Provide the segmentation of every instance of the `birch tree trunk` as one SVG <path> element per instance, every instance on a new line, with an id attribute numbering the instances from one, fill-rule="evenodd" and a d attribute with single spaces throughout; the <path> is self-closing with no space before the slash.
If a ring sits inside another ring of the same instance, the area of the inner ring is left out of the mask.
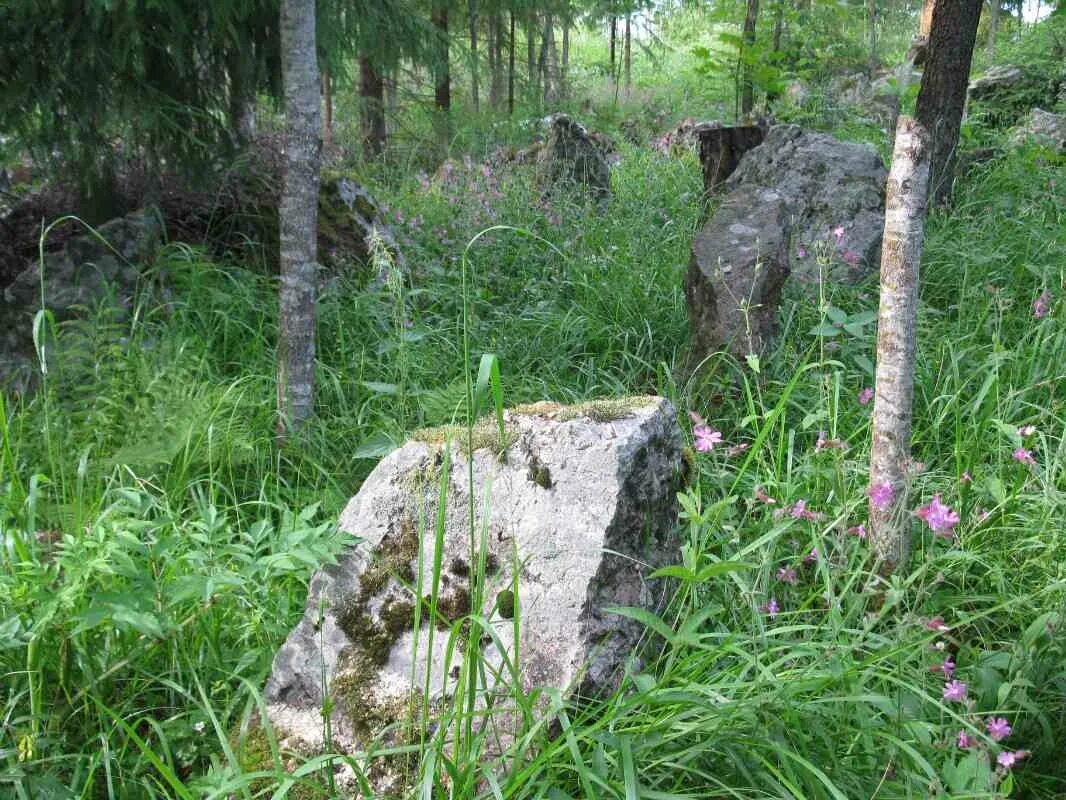
<path id="1" fill-rule="evenodd" d="M 880 273 L 880 296 L 870 472 L 871 499 L 870 503 L 871 545 L 886 575 L 907 563 L 910 545 L 906 469 L 910 454 L 919 277 L 930 176 L 930 137 L 920 122 L 903 115 L 898 120 L 893 157 L 887 184 L 885 225 Z"/>
<path id="2" fill-rule="evenodd" d="M 747 0 L 747 9 L 743 28 L 742 39 L 743 43 L 740 57 L 742 61 L 741 68 L 742 83 L 741 92 L 741 114 L 750 115 L 754 106 L 754 88 L 752 72 L 752 65 L 748 64 L 746 59 L 755 42 L 756 32 L 756 26 L 759 4 L 759 0 Z"/>
<path id="3" fill-rule="evenodd" d="M 282 0 L 280 8 L 280 29 L 286 124 L 285 147 L 285 171 L 279 207 L 280 251 L 279 331 L 277 369 L 278 438 L 281 443 L 300 429 L 313 412 L 314 390 L 316 304 L 317 214 L 321 144 L 320 98 L 315 35 L 315 0 Z"/>

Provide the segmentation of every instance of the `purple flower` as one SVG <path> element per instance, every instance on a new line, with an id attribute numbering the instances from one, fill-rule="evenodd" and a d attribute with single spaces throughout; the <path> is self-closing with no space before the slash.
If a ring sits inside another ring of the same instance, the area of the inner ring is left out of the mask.
<path id="1" fill-rule="evenodd" d="M 755 491 L 755 498 L 762 503 L 770 505 L 776 504 L 776 499 L 768 495 L 761 487 L 757 487 Z"/>
<path id="2" fill-rule="evenodd" d="M 1044 290 L 1034 301 L 1032 305 L 1033 311 L 1033 316 L 1038 319 L 1045 317 L 1049 311 L 1051 296 L 1050 290 Z"/>
<path id="3" fill-rule="evenodd" d="M 866 527 L 864 523 L 860 523 L 859 525 L 850 527 L 847 529 L 847 533 L 856 535 L 859 539 L 865 539 L 867 535 Z"/>
<path id="4" fill-rule="evenodd" d="M 944 686 L 942 695 L 945 701 L 964 702 L 967 696 L 967 684 L 957 680 L 951 680 Z"/>
<path id="5" fill-rule="evenodd" d="M 844 239 L 845 231 L 844 227 L 842 225 L 838 225 L 832 229 L 832 234 L 836 240 L 838 246 L 842 244 Z"/>
<path id="6" fill-rule="evenodd" d="M 944 675 L 945 679 L 950 679 L 955 671 L 956 663 L 952 660 L 950 656 L 947 656 L 942 664 L 931 667 L 932 671 L 936 672 L 940 672 Z"/>
<path id="7" fill-rule="evenodd" d="M 797 243 L 796 249 L 796 253 L 798 258 L 806 258 L 808 254 L 806 247 L 801 243 Z"/>
<path id="8" fill-rule="evenodd" d="M 846 263 L 853 267 L 859 265 L 860 257 L 858 253 L 849 249 L 843 254 L 843 258 Z"/>
<path id="9" fill-rule="evenodd" d="M 722 441 L 722 433 L 704 424 L 696 425 L 693 431 L 695 441 L 694 445 L 696 450 L 702 452 L 708 452 L 713 450 L 714 446 Z"/>
<path id="10" fill-rule="evenodd" d="M 960 483 L 970 483 L 973 479 L 971 473 L 965 470 L 960 479 Z"/>
<path id="11" fill-rule="evenodd" d="M 867 493 L 871 503 L 877 510 L 885 510 L 890 506 L 894 498 L 895 493 L 892 485 L 886 482 L 884 482 L 868 487 Z"/>
<path id="12" fill-rule="evenodd" d="M 1011 726 L 1005 718 L 994 718 L 986 724 L 986 730 L 990 736 L 995 741 L 1000 741 L 1006 738 L 1011 734 L 1012 730 Z"/>
<path id="13" fill-rule="evenodd" d="M 1012 455 L 1015 460 L 1022 464 L 1029 465 L 1035 465 L 1036 463 L 1032 451 L 1022 447 L 1019 447 L 1014 450 Z"/>
<path id="14" fill-rule="evenodd" d="M 1028 437 L 1036 433 L 1036 427 L 1032 425 L 1026 425 L 1018 428 L 1017 431 L 1018 434 L 1023 437 Z"/>
<path id="15" fill-rule="evenodd" d="M 941 502 L 939 493 L 936 493 L 928 504 L 920 508 L 915 512 L 917 516 L 924 520 L 932 531 L 941 536 L 950 537 L 952 528 L 959 522 L 959 515 Z"/>
<path id="16" fill-rule="evenodd" d="M 959 730 L 957 737 L 957 746 L 961 749 L 965 749 L 973 747 L 976 743 L 975 740 L 968 735 L 965 730 Z"/>
<path id="17" fill-rule="evenodd" d="M 1019 761 L 1025 758 L 1030 754 L 1029 751 L 1021 750 L 1017 751 L 1007 751 L 999 753 L 997 757 L 997 764 L 1009 770 Z"/>
<path id="18" fill-rule="evenodd" d="M 789 567 L 781 567 L 777 573 L 778 580 L 792 585 L 796 585 L 798 581 L 796 569 Z"/>
<path id="19" fill-rule="evenodd" d="M 761 610 L 769 616 L 771 620 L 775 619 L 780 610 L 780 608 L 775 597 L 771 597 L 769 601 L 765 605 L 761 607 Z"/>
<path id="20" fill-rule="evenodd" d="M 817 548 L 813 548 L 804 558 L 804 564 L 808 564 L 817 563 L 819 556 Z"/>
<path id="21" fill-rule="evenodd" d="M 858 396 L 858 401 L 860 405 L 867 405 L 874 397 L 874 390 L 869 387 L 865 387 L 860 392 Z"/>
<path id="22" fill-rule="evenodd" d="M 806 510 L 806 500 L 800 498 L 794 505 L 790 513 L 793 518 L 802 518 Z"/>

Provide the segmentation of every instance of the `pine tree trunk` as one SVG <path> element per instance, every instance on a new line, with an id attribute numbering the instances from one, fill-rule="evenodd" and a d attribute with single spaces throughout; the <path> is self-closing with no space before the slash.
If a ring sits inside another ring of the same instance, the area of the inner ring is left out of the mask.
<path id="1" fill-rule="evenodd" d="M 632 61 L 631 46 L 631 15 L 627 15 L 625 19 L 623 56 L 624 60 L 624 91 L 626 99 L 630 98 L 632 85 L 631 66 Z"/>
<path id="2" fill-rule="evenodd" d="M 747 0 L 747 8 L 742 35 L 743 47 L 741 57 L 743 61 L 755 44 L 757 16 L 758 16 L 759 0 Z M 741 63 L 742 82 L 741 87 L 741 113 L 746 116 L 752 113 L 754 106 L 754 95 L 753 70 L 751 64 Z"/>
<path id="3" fill-rule="evenodd" d="M 229 103 L 229 112 L 231 129 L 238 146 L 243 146 L 254 140 L 256 128 L 256 98 L 250 66 L 240 53 L 232 52 L 227 56 L 227 72 L 230 80 Z"/>
<path id="4" fill-rule="evenodd" d="M 479 84 L 478 27 L 477 0 L 469 0 L 469 24 L 471 59 L 471 87 L 473 111 L 477 113 L 480 107 Z"/>
<path id="5" fill-rule="evenodd" d="M 387 113 L 383 120 L 387 138 L 395 134 L 399 108 L 399 77 L 400 69 L 398 64 L 390 70 L 389 76 L 384 81 Z"/>
<path id="6" fill-rule="evenodd" d="M 990 55 L 994 52 L 997 38 L 1000 12 L 1000 0 L 989 0 L 990 6 L 990 14 L 986 45 L 987 50 Z"/>
<path id="7" fill-rule="evenodd" d="M 516 52 L 516 27 L 514 9 L 509 10 L 509 42 L 508 65 L 508 115 L 514 115 L 515 93 L 515 74 Z"/>
<path id="8" fill-rule="evenodd" d="M 872 421 L 872 442 L 870 466 L 870 542 L 886 574 L 906 564 L 909 554 L 909 526 L 906 469 L 910 455 L 913 391 L 917 342 L 917 311 L 920 262 L 922 251 L 930 171 L 931 141 L 921 122 L 902 115 L 898 122 L 892 163 L 887 184 L 886 208 L 880 279 L 880 301 L 877 344 L 876 393 Z M 878 487 L 891 488 L 887 494 L 874 502 Z"/>
<path id="9" fill-rule="evenodd" d="M 280 241 L 279 257 L 280 269 L 278 358 L 277 362 L 278 438 L 280 443 L 298 431 L 313 412 L 314 391 L 316 303 L 317 217 L 321 144 L 320 94 L 315 35 L 315 0 L 281 0 L 280 15 L 281 51 L 286 123 L 285 146 L 285 171 L 279 207 Z"/>
<path id="10" fill-rule="evenodd" d="M 488 28 L 486 42 L 486 46 L 489 75 L 489 88 L 488 101 L 490 109 L 496 110 L 499 100 L 498 92 L 499 86 L 497 80 L 496 45 L 497 34 L 494 14 L 489 14 L 488 19 Z"/>
<path id="11" fill-rule="evenodd" d="M 613 83 L 616 73 L 616 49 L 617 27 L 617 20 L 613 15 L 610 19 L 609 40 L 609 58 L 610 78 Z"/>
<path id="12" fill-rule="evenodd" d="M 780 52 L 784 25 L 784 0 L 776 0 L 774 23 L 772 37 L 772 51 L 776 53 Z"/>
<path id="13" fill-rule="evenodd" d="M 451 104 L 450 60 L 448 6 L 442 3 L 434 6 L 432 13 L 432 23 L 437 32 L 438 40 L 438 55 L 434 66 L 435 106 L 437 111 L 445 115 L 450 113 Z"/>
<path id="14" fill-rule="evenodd" d="M 386 140 L 384 82 L 369 59 L 363 56 L 360 60 L 360 79 L 364 144 L 367 154 L 377 157 L 383 153 Z"/>
<path id="15" fill-rule="evenodd" d="M 936 0 L 932 13 L 927 52 L 921 84 L 917 99 L 915 117 L 931 137 L 932 145 L 930 193 L 934 204 L 941 205 L 950 198 L 961 122 L 965 104 L 978 22 L 982 5 L 981 0 Z"/>
<path id="16" fill-rule="evenodd" d="M 557 78 L 558 66 L 554 35 L 553 15 L 548 13 L 545 17 L 545 25 L 539 62 L 543 93 L 543 101 L 546 106 L 552 105 L 558 101 L 557 88 Z"/>
<path id="17" fill-rule="evenodd" d="M 869 70 L 872 76 L 876 70 L 878 65 L 877 49 L 876 26 L 876 0 L 867 0 L 867 12 L 866 17 Z"/>
<path id="18" fill-rule="evenodd" d="M 499 110 L 503 100 L 504 87 L 503 56 L 503 41 L 504 37 L 502 16 L 496 10 L 491 19 L 492 43 L 492 79 L 491 94 L 492 98 L 491 105 L 494 110 Z"/>
<path id="19" fill-rule="evenodd" d="M 537 80 L 536 63 L 536 39 L 537 23 L 535 11 L 531 10 L 528 15 L 526 31 L 527 55 L 527 81 L 530 86 L 534 86 Z"/>
<path id="20" fill-rule="evenodd" d="M 324 107 L 325 112 L 323 136 L 324 143 L 327 147 L 332 145 L 333 135 L 333 108 L 332 85 L 331 72 L 327 66 L 324 70 L 322 79 Z"/>

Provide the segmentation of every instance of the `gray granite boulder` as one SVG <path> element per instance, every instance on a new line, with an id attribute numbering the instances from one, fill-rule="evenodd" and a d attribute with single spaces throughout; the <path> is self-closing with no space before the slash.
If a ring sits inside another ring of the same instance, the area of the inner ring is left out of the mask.
<path id="1" fill-rule="evenodd" d="M 789 274 L 790 213 L 782 196 L 773 190 L 750 188 L 732 192 L 712 215 L 694 241 L 690 263 L 684 286 L 690 326 L 690 365 L 695 368 L 706 356 L 726 349 L 742 361 L 747 355 L 763 355 L 768 349 L 777 330 L 777 314 L 782 288 Z"/>
<path id="2" fill-rule="evenodd" d="M 586 191 L 593 199 L 600 200 L 606 199 L 610 192 L 610 177 L 609 166 L 602 149 L 583 126 L 564 113 L 556 113 L 547 118 L 548 136 L 537 157 L 537 181 L 545 195 L 555 194 L 558 190 L 571 191 L 575 189 Z"/>
<path id="3" fill-rule="evenodd" d="M 823 277 L 836 282 L 854 283 L 875 272 L 879 265 L 884 222 L 884 200 L 887 171 L 879 155 L 871 145 L 840 141 L 827 134 L 808 131 L 792 124 L 772 127 L 763 143 L 746 153 L 726 183 L 726 191 L 755 190 L 749 197 L 757 197 L 759 190 L 771 189 L 783 199 L 792 217 L 790 258 L 792 274 L 802 281 L 813 282 Z"/>
<path id="4" fill-rule="evenodd" d="M 1011 141 L 1015 144 L 1021 144 L 1027 141 L 1032 141 L 1059 154 L 1066 154 L 1066 114 L 1056 114 L 1037 108 L 1033 108 L 1025 122 L 1014 131 Z"/>
<path id="5" fill-rule="evenodd" d="M 968 99 L 973 100 L 985 100 L 1013 92 L 1024 86 L 1027 82 L 1027 77 L 1020 67 L 1013 65 L 993 65 L 981 75 L 971 81 L 968 88 Z"/>
<path id="6" fill-rule="evenodd" d="M 59 252 L 46 254 L 43 265 L 39 260 L 20 273 L 0 294 L 0 385 L 9 384 L 18 390 L 26 390 L 30 384 L 30 376 L 36 367 L 33 345 L 33 320 L 42 303 L 42 282 L 44 290 L 44 304 L 58 322 L 69 320 L 85 309 L 91 309 L 103 302 L 112 303 L 123 309 L 128 308 L 141 275 L 140 268 L 154 260 L 160 243 L 162 228 L 158 213 L 153 209 L 134 213 L 110 221 L 96 228 L 96 235 L 89 233 L 69 239 Z"/>
<path id="7" fill-rule="evenodd" d="M 665 600 L 665 580 L 648 578 L 653 569 L 680 561 L 675 494 L 682 478 L 681 436 L 671 404 L 662 398 L 646 397 L 569 406 L 541 403 L 507 412 L 504 439 L 493 422 L 476 428 L 472 459 L 463 454 L 466 431 L 455 431 L 443 510 L 439 505 L 447 430 L 426 431 L 382 460 L 344 510 L 339 525 L 359 542 L 312 578 L 305 615 L 275 657 L 265 694 L 269 717 L 284 747 L 307 753 L 322 752 L 324 688 L 331 699 L 332 749 L 355 755 L 374 745 L 394 746 L 412 742 L 408 713 L 427 704 L 431 718 L 459 690 L 460 665 L 475 634 L 487 669 L 478 681 L 476 706 L 491 717 L 495 734 L 505 741 L 513 725 L 513 685 L 504 662 L 517 657 L 522 691 L 545 687 L 585 697 L 616 689 L 643 633 L 643 626 L 607 610 L 614 605 L 658 609 Z M 378 791 L 398 792 L 406 783 L 403 763 L 363 764 Z M 429 609 L 435 562 L 441 570 L 435 620 Z M 441 553 L 437 553 L 434 523 L 443 520 Z M 475 508 L 473 558 L 470 519 L 471 493 Z M 436 729 L 433 720 L 419 719 L 418 730 Z M 353 786 L 351 769 L 337 780 Z"/>

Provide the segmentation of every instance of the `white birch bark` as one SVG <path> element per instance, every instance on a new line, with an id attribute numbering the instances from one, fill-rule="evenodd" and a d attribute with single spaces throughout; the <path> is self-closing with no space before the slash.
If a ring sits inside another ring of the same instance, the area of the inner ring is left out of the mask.
<path id="1" fill-rule="evenodd" d="M 874 489 L 886 485 L 891 487 L 891 500 L 883 507 L 872 499 L 870 503 L 871 545 L 887 574 L 906 563 L 909 553 L 909 520 L 907 498 L 906 466 L 910 455 L 913 392 L 916 352 L 919 267 L 922 252 L 930 173 L 930 139 L 924 128 L 913 118 L 901 116 L 898 121 L 892 162 L 887 184 L 885 226 L 881 263 L 876 375 L 869 485 Z"/>
<path id="2" fill-rule="evenodd" d="M 316 56 L 314 0 L 282 0 L 280 21 L 286 124 L 285 149 L 285 172 L 279 210 L 280 236 L 280 265 L 278 371 L 278 436 L 280 442 L 301 427 L 313 411 L 314 390 L 317 258 L 317 211 L 321 141 L 319 82 Z"/>

